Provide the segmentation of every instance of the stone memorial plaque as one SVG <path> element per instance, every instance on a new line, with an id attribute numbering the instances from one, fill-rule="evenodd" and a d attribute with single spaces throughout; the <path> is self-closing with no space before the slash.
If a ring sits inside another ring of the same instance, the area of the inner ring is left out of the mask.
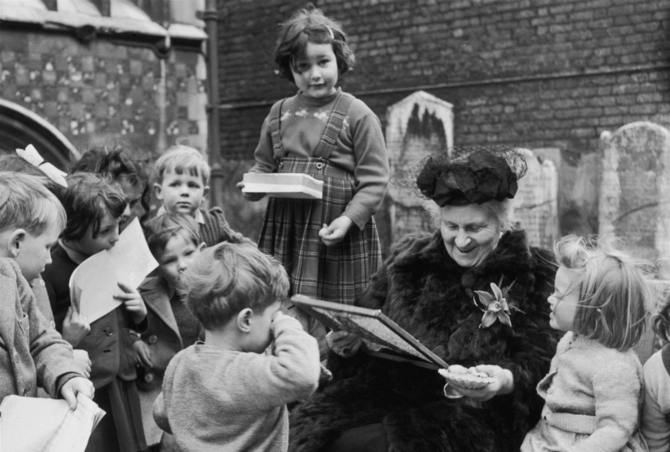
<path id="1" fill-rule="evenodd" d="M 641 121 L 628 124 L 611 133 L 604 133 L 602 137 L 602 172 L 599 205 L 599 233 L 602 238 L 616 238 L 623 241 L 624 248 L 634 256 L 647 260 L 656 267 L 658 278 L 670 279 L 670 132 L 662 126 L 649 122 Z"/>
<path id="2" fill-rule="evenodd" d="M 518 181 L 519 189 L 514 199 L 513 217 L 517 227 L 526 231 L 530 245 L 551 249 L 559 234 L 558 229 L 558 210 L 557 206 L 558 194 L 558 177 L 557 170 L 553 162 L 548 159 L 541 159 L 530 150 L 517 148 L 516 151 L 522 154 L 527 164 L 527 173 Z"/>
<path id="3" fill-rule="evenodd" d="M 386 241 L 390 243 L 407 233 L 421 230 L 432 231 L 436 225 L 437 206 L 431 201 L 424 198 L 416 187 L 416 176 L 421 169 L 426 158 L 430 155 L 448 154 L 453 146 L 453 105 L 423 91 L 418 91 L 388 108 L 387 116 L 386 139 L 390 157 L 391 175 L 387 200 L 385 206 L 389 224 L 389 236 Z"/>

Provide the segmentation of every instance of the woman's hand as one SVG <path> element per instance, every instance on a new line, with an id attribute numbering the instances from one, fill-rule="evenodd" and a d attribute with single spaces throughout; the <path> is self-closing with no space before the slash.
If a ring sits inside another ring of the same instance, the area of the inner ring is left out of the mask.
<path id="1" fill-rule="evenodd" d="M 75 348 L 90 331 L 90 325 L 86 318 L 70 306 L 67 311 L 62 326 L 63 338 Z"/>
<path id="2" fill-rule="evenodd" d="M 338 355 L 347 358 L 353 356 L 360 348 L 362 344 L 362 340 L 357 335 L 344 331 L 332 331 L 327 333 L 325 338 L 329 349 Z"/>
<path id="3" fill-rule="evenodd" d="M 238 182 L 235 187 L 239 188 L 242 192 L 243 196 L 246 200 L 253 201 L 258 201 L 267 195 L 264 193 L 258 193 L 244 192 L 243 189 L 245 185 L 244 182 Z"/>
<path id="4" fill-rule="evenodd" d="M 478 373 L 485 374 L 489 377 L 490 382 L 482 387 L 475 388 L 459 384 L 458 379 L 451 379 L 445 375 L 450 390 L 469 398 L 479 401 L 486 401 L 498 395 L 507 394 L 513 391 L 514 387 L 514 381 L 512 372 L 497 365 L 479 365 L 466 369 L 461 366 L 455 365 L 449 367 L 449 372 L 463 370 L 467 373 Z"/>
<path id="5" fill-rule="evenodd" d="M 138 340 L 133 343 L 133 349 L 136 355 L 136 364 L 146 368 L 153 368 L 153 363 L 151 357 L 151 351 L 149 346 L 143 340 Z"/>
<path id="6" fill-rule="evenodd" d="M 342 241 L 351 227 L 353 223 L 351 219 L 344 215 L 337 218 L 330 223 L 330 225 L 324 225 L 318 233 L 323 243 L 327 246 L 331 246 Z"/>
<path id="7" fill-rule="evenodd" d="M 116 283 L 121 291 L 116 293 L 113 296 L 114 299 L 120 301 L 124 306 L 124 307 L 131 315 L 135 324 L 141 323 L 146 317 L 147 313 L 147 309 L 145 304 L 139 293 L 133 289 L 120 282 Z"/>

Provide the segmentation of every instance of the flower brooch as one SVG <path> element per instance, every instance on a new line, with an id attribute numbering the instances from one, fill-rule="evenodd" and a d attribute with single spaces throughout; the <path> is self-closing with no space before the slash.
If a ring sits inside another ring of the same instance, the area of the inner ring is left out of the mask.
<path id="1" fill-rule="evenodd" d="M 473 299 L 475 306 L 479 307 L 483 313 L 479 328 L 488 328 L 497 321 L 512 328 L 510 315 L 512 310 L 524 312 L 507 301 L 507 295 L 514 283 L 513 283 L 501 289 L 497 284 L 490 282 L 491 292 L 479 290 L 473 291 L 476 295 Z"/>

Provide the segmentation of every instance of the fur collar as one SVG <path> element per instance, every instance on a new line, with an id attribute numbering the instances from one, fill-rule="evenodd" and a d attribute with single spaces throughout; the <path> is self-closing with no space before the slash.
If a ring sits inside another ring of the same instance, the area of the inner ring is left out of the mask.
<path id="1" fill-rule="evenodd" d="M 443 243 L 439 230 L 431 236 L 416 237 L 400 244 L 396 259 L 392 259 L 391 272 L 410 272 L 419 275 L 429 273 L 441 273 L 450 276 L 450 280 L 456 275 L 458 275 L 464 288 L 480 288 L 475 286 L 476 281 L 499 274 L 513 276 L 517 273 L 522 274 L 528 272 L 532 268 L 531 252 L 525 233 L 521 231 L 509 231 L 502 236 L 497 246 L 489 256 L 477 267 L 467 268 L 462 267 L 449 256 Z M 502 285 L 509 284 L 511 281 L 503 281 Z"/>
<path id="2" fill-rule="evenodd" d="M 388 269 L 387 280 L 390 286 L 383 309 L 385 313 L 431 348 L 445 356 L 442 347 L 454 338 L 450 336 L 455 329 L 460 329 L 467 324 L 484 336 L 495 336 L 494 332 L 506 328 L 495 324 L 488 333 L 478 328 L 483 312 L 473 299 L 475 290 L 491 291 L 490 284 L 495 283 L 502 287 L 511 286 L 507 296 L 508 303 L 518 309 L 512 313 L 513 329 L 519 316 L 548 316 L 546 298 L 551 290 L 554 267 L 547 255 L 529 247 L 524 231 L 512 231 L 504 234 L 495 250 L 478 267 L 468 268 L 461 267 L 448 255 L 439 232 L 434 234 L 409 237 L 400 242 L 387 262 Z"/>

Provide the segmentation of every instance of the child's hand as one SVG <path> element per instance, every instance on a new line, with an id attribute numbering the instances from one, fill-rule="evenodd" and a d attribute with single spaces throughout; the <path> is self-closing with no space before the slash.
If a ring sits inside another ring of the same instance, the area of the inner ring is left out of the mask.
<path id="1" fill-rule="evenodd" d="M 273 334 L 273 337 L 275 334 L 276 322 L 282 317 L 288 316 L 280 310 L 278 310 L 272 315 L 271 322 L 271 330 Z"/>
<path id="2" fill-rule="evenodd" d="M 362 340 L 355 334 L 344 331 L 331 331 L 325 335 L 326 342 L 330 350 L 331 350 L 338 355 L 345 358 L 353 356 L 360 348 L 362 344 Z"/>
<path id="3" fill-rule="evenodd" d="M 63 332 L 62 337 L 74 347 L 76 347 L 79 343 L 90 331 L 90 325 L 86 318 L 70 306 L 69 306 L 64 319 L 62 329 Z"/>
<path id="4" fill-rule="evenodd" d="M 73 356 L 75 364 L 79 369 L 81 373 L 87 377 L 90 377 L 92 363 L 90 359 L 87 351 L 82 349 L 73 349 Z"/>
<path id="5" fill-rule="evenodd" d="M 319 232 L 319 236 L 326 246 L 331 246 L 338 243 L 343 240 L 353 223 L 351 219 L 346 216 L 341 216 L 332 221 L 330 225 L 324 225 Z"/>
<path id="6" fill-rule="evenodd" d="M 94 395 L 94 387 L 91 381 L 82 377 L 74 377 L 67 381 L 61 388 L 61 396 L 65 399 L 72 410 L 76 409 L 77 403 L 77 395 L 80 394 L 92 399 Z"/>
<path id="7" fill-rule="evenodd" d="M 133 348 L 136 354 L 136 363 L 143 367 L 149 368 L 153 368 L 153 365 L 151 357 L 151 351 L 149 347 L 143 340 L 138 340 L 133 343 Z"/>
<path id="8" fill-rule="evenodd" d="M 249 193 L 242 191 L 243 197 L 248 200 L 251 201 L 258 201 L 267 195 L 264 193 Z M 235 186 L 241 190 L 244 188 L 244 182 L 238 182 Z"/>
<path id="9" fill-rule="evenodd" d="M 135 290 L 120 282 L 116 283 L 121 291 L 114 294 L 113 298 L 123 303 L 125 309 L 130 312 L 136 324 L 141 323 L 146 317 L 147 313 L 147 309 L 145 304 L 139 293 Z"/>

